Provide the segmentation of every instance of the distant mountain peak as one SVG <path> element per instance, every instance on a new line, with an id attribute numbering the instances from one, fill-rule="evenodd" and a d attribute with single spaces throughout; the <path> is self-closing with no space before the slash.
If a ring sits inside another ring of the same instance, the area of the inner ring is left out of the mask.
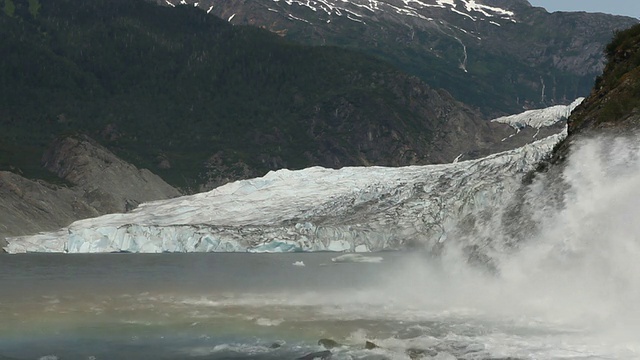
<path id="1" fill-rule="evenodd" d="M 529 109 L 569 103 L 575 98 L 587 95 L 595 78 L 603 70 L 603 48 L 614 32 L 637 23 L 636 19 L 603 14 L 569 13 L 550 13 L 523 0 L 240 0 L 234 1 L 198 0 L 198 7 L 236 25 L 249 25 L 262 28 L 291 40 L 309 45 L 329 45 L 358 50 L 383 59 L 404 71 L 418 77 L 433 87 L 445 89 L 457 99 L 480 109 L 488 119 Z M 183 0 L 194 6 L 196 0 Z M 167 0 L 176 4 L 180 0 Z M 166 0 L 154 0 L 162 4 Z"/>
<path id="2" fill-rule="evenodd" d="M 496 21 L 507 21 L 516 22 L 516 15 L 514 11 L 501 7 L 489 5 L 483 1 L 469 0 L 270 0 L 273 7 L 269 7 L 270 12 L 283 13 L 291 19 L 306 22 L 310 24 L 314 22 L 329 22 L 334 18 L 343 18 L 364 24 L 368 23 L 367 19 L 375 17 L 381 14 L 393 14 L 405 17 L 411 17 L 428 21 L 435 21 L 435 13 L 444 10 L 456 15 L 465 17 L 473 21 L 485 20 L 490 21 L 499 26 Z M 295 15 L 288 11 L 293 7 L 304 7 L 315 13 L 313 17 L 305 18 Z M 191 2 L 194 6 L 202 8 L 210 13 L 216 6 L 215 1 L 206 1 Z M 184 0 L 165 0 L 168 6 L 184 5 L 188 3 Z"/>

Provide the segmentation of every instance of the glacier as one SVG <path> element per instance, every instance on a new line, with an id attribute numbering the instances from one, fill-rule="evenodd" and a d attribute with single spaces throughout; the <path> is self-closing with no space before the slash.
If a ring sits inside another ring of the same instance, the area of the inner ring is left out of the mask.
<path id="1" fill-rule="evenodd" d="M 309 252 L 313 251 L 368 252 L 414 248 L 436 248 L 450 239 L 468 235 L 468 245 L 487 240 L 482 230 L 504 221 L 507 204 L 522 185 L 522 178 L 549 155 L 556 144 L 566 136 L 566 131 L 521 147 L 481 159 L 447 164 L 393 168 L 385 167 L 349 167 L 336 170 L 317 167 L 294 171 L 284 169 L 268 173 L 264 177 L 230 183 L 208 192 L 166 200 L 144 203 L 130 213 L 108 215 L 79 221 L 57 231 L 7 239 L 7 253 L 41 252 L 82 253 L 121 252 Z"/>
<path id="2" fill-rule="evenodd" d="M 578 98 L 569 105 L 558 105 L 542 109 L 529 110 L 519 114 L 505 116 L 490 120 L 493 122 L 507 124 L 518 131 L 526 127 L 531 127 L 537 129 L 551 126 L 561 121 L 566 121 L 569 117 L 572 111 L 584 101 L 584 97 Z"/>

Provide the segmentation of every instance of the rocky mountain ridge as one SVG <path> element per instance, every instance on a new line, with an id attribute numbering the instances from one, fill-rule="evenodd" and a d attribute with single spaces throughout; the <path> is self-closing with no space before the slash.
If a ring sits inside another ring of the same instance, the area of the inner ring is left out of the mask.
<path id="1" fill-rule="evenodd" d="M 563 12 L 549 13 L 523 0 L 510 1 L 498 0 L 469 1 L 465 0 L 430 0 L 412 1 L 390 0 L 286 0 L 248 0 L 234 1 L 202 0 L 157 0 L 168 7 L 183 4 L 195 5 L 232 23 L 262 27 L 287 38 L 313 45 L 333 45 L 359 50 L 377 56 L 422 79 L 433 86 L 446 89 L 457 99 L 482 109 L 487 117 L 519 112 L 523 109 L 539 108 L 557 104 L 567 104 L 590 91 L 595 77 L 602 71 L 604 64 L 603 49 L 615 30 L 626 28 L 637 23 L 638 19 L 602 14 L 574 13 Z"/>

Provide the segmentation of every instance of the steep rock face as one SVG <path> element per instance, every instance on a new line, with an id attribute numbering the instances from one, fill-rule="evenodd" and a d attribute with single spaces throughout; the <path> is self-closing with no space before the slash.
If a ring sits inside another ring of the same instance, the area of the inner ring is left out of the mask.
<path id="1" fill-rule="evenodd" d="M 310 44 L 339 46 L 358 49 L 380 57 L 421 78 L 433 86 L 445 88 L 459 100 L 483 109 L 489 115 L 518 112 L 522 109 L 543 107 L 561 103 L 566 104 L 581 96 L 587 95 L 595 78 L 602 70 L 604 62 L 602 51 L 616 29 L 622 29 L 637 23 L 637 19 L 601 14 L 555 12 L 549 13 L 523 0 L 510 1 L 498 0 L 469 1 L 465 0 L 440 1 L 362 0 L 337 1 L 333 0 L 295 0 L 291 1 L 263 0 L 221 1 L 211 0 L 186 1 L 235 24 L 245 24 L 262 27 L 288 38 Z M 177 0 L 157 0 L 162 4 L 178 4 Z"/>
<path id="2" fill-rule="evenodd" d="M 58 228 L 79 219 L 97 216 L 104 213 L 90 206 L 82 197 L 82 193 L 76 190 L 65 187 L 54 186 L 45 182 L 30 180 L 14 173 L 2 171 L 0 175 L 0 242 L 4 242 L 4 237 L 35 233 Z"/>
<path id="3" fill-rule="evenodd" d="M 44 181 L 34 181 L 10 172 L 0 172 L 0 237 L 28 234 L 59 228 L 79 219 L 98 216 L 107 213 L 128 211 L 143 202 L 180 196 L 180 192 L 147 170 L 141 170 L 123 161 L 87 137 L 67 137 L 56 142 L 43 158 L 44 165 L 72 186 L 53 185 Z"/>
<path id="4" fill-rule="evenodd" d="M 47 169 L 84 192 L 83 197 L 91 206 L 104 212 L 124 212 L 132 209 L 143 202 L 180 196 L 180 192 L 166 183 L 158 176 L 145 169 L 141 170 L 117 157 L 108 150 L 86 136 L 79 137 L 67 137 L 57 140 L 43 156 L 43 166 Z"/>

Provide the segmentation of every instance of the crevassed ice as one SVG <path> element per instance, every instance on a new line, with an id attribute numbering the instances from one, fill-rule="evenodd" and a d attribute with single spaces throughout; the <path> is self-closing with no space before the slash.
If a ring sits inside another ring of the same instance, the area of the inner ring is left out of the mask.
<path id="1" fill-rule="evenodd" d="M 516 129 L 522 129 L 528 126 L 534 128 L 538 129 L 545 127 L 551 126 L 559 122 L 567 119 L 573 110 L 583 102 L 585 98 L 583 97 L 577 99 L 569 105 L 558 105 L 543 109 L 530 110 L 519 114 L 501 117 L 491 120 L 495 122 L 507 124 Z"/>
<path id="2" fill-rule="evenodd" d="M 414 246 L 437 246 L 462 229 L 477 228 L 474 224 L 500 221 L 500 211 L 520 186 L 522 176 L 534 168 L 567 133 L 562 133 L 522 147 L 478 160 L 460 162 L 453 164 L 392 168 L 384 167 L 351 167 L 338 170 L 315 167 L 297 171 L 283 170 L 271 172 L 263 177 L 231 183 L 205 193 L 143 204 L 130 213 L 109 215 L 78 221 L 59 231 L 23 237 L 8 238 L 7 252 L 56 252 L 83 253 L 124 251 L 133 252 L 283 252 L 316 251 L 363 252 L 396 249 Z"/>

